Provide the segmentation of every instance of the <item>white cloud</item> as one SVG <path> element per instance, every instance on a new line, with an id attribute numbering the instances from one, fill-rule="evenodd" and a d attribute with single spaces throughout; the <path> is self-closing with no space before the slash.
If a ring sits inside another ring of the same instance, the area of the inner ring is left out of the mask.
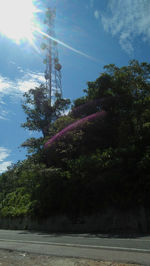
<path id="1" fill-rule="evenodd" d="M 96 19 L 99 19 L 99 11 L 97 10 L 95 10 L 94 15 Z"/>
<path id="2" fill-rule="evenodd" d="M 12 163 L 11 161 L 8 161 L 0 163 L 0 174 L 6 171 L 7 169 Z"/>
<path id="3" fill-rule="evenodd" d="M 1 162 L 6 158 L 9 156 L 10 152 L 11 151 L 3 147 L 0 147 L 0 162 Z"/>
<path id="4" fill-rule="evenodd" d="M 7 118 L 5 116 L 7 111 L 5 109 L 5 103 L 1 98 L 0 101 L 0 120 L 7 120 Z"/>
<path id="5" fill-rule="evenodd" d="M 21 78 L 15 80 L 11 80 L 7 77 L 4 77 L 0 75 L 0 120 L 8 120 L 8 115 L 9 111 L 7 106 L 5 108 L 4 103 L 5 105 L 3 98 L 6 94 L 7 95 L 11 96 L 13 102 L 16 98 L 18 96 L 22 96 L 22 94 L 30 89 L 32 89 L 39 85 L 40 84 L 45 82 L 45 79 L 43 73 L 33 72 L 29 71 L 25 72 L 22 70 L 21 71 L 23 74 Z"/>
<path id="6" fill-rule="evenodd" d="M 13 81 L 6 77 L 0 76 L 0 92 L 3 94 L 1 95 L 7 94 L 11 94 L 21 93 L 25 92 L 34 87 L 37 86 L 45 81 L 44 77 L 42 73 L 30 72 L 26 72 L 22 73 L 25 74 L 19 79 L 17 79 Z"/>
<path id="7" fill-rule="evenodd" d="M 12 162 L 10 161 L 5 160 L 7 159 L 7 158 L 10 154 L 10 150 L 7 149 L 3 147 L 0 147 L 0 173 L 1 173 L 7 170 L 7 167 L 11 165 Z"/>
<path id="8" fill-rule="evenodd" d="M 0 105 L 0 119 L 3 120 L 8 120 L 7 116 L 9 112 L 9 111 L 4 110 Z"/>
<path id="9" fill-rule="evenodd" d="M 125 51 L 129 54 L 131 54 L 134 50 L 133 46 L 133 42 L 136 37 L 141 37 L 143 41 L 150 41 L 150 1 L 148 0 L 109 0 L 108 5 L 107 13 L 101 15 L 101 20 L 105 31 L 109 32 L 114 36 L 118 36 L 120 44 Z"/>
<path id="10" fill-rule="evenodd" d="M 17 69 L 20 73 L 24 73 L 23 69 L 19 66 L 17 66 Z"/>
<path id="11" fill-rule="evenodd" d="M 0 119 L 5 120 L 9 120 L 7 119 L 8 109 L 7 111 L 5 106 L 6 106 L 5 102 L 1 99 L 0 100 Z"/>
<path id="12" fill-rule="evenodd" d="M 5 94 L 7 90 L 7 93 L 12 86 L 12 83 L 8 78 L 1 76 L 0 77 L 0 92 L 3 92 Z"/>
<path id="13" fill-rule="evenodd" d="M 23 76 L 23 78 L 22 79 L 18 79 L 16 82 L 16 89 L 21 92 L 25 92 L 32 88 L 33 88 L 39 85 L 40 84 L 45 82 L 45 79 L 43 74 L 42 73 L 28 72 Z"/>

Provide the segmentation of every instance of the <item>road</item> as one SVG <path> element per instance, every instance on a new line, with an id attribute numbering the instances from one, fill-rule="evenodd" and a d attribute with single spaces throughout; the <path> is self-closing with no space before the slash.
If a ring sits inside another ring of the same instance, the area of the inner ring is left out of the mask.
<path id="1" fill-rule="evenodd" d="M 124 237 L 111 236 L 96 234 L 98 235 L 84 234 L 50 234 L 46 233 L 15 230 L 0 230 L 0 249 L 9 249 L 34 253 L 50 255 L 54 256 L 77 257 L 93 259 L 102 260 L 122 262 L 138 263 L 142 265 L 150 265 L 150 236 L 146 236 Z"/>

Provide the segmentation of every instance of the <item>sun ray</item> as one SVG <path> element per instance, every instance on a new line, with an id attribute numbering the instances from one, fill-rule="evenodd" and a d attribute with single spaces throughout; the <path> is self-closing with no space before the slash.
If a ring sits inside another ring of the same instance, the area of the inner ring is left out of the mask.
<path id="1" fill-rule="evenodd" d="M 12 0 L 14 1 L 6 0 L 0 1 L 0 34 L 5 36 L 13 40 L 18 44 L 20 44 L 23 40 L 27 40 L 33 47 L 39 53 L 39 49 L 36 45 L 34 41 L 34 33 L 37 32 L 46 37 L 56 42 L 70 50 L 91 60 L 98 62 L 96 59 L 81 51 L 76 49 L 69 45 L 43 32 L 37 25 L 37 23 L 35 19 L 35 14 L 41 11 L 35 6 L 35 1 L 37 0 Z"/>
<path id="2" fill-rule="evenodd" d="M 33 0 L 12 0 L 14 1 L 6 0 L 2 0 L 4 1 L 0 1 L 0 34 L 5 36 L 13 40 L 17 43 L 21 43 L 20 42 L 25 39 L 32 43 L 33 37 L 33 36 L 34 14 L 38 11 L 37 10 L 33 2 Z"/>
<path id="3" fill-rule="evenodd" d="M 38 28 L 35 28 L 35 31 L 39 32 L 40 34 L 56 42 L 72 51 L 85 57 L 93 61 L 98 62 L 94 57 L 90 56 L 83 52 L 74 48 L 67 44 L 51 36 L 46 33 L 45 33 Z"/>

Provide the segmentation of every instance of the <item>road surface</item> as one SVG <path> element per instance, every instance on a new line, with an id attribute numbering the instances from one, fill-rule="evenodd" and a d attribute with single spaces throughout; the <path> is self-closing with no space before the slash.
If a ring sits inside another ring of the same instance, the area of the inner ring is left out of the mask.
<path id="1" fill-rule="evenodd" d="M 15 230 L 0 230 L 0 249 L 9 249 L 27 252 L 50 255 L 54 256 L 71 257 L 77 257 L 109 261 L 126 262 L 135 263 L 143 265 L 150 265 L 150 236 L 121 237 L 114 236 L 86 234 L 51 234 L 39 232 L 35 232 Z"/>

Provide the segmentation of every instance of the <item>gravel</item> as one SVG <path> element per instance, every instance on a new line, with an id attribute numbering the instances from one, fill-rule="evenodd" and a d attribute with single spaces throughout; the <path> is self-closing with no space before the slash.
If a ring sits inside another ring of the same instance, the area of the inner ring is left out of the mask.
<path id="1" fill-rule="evenodd" d="M 0 250 L 0 266 L 140 266 L 136 264 L 117 263 L 113 262 L 105 262 L 93 260 L 86 259 L 70 258 L 64 258 L 51 256 L 32 254 L 30 253 L 20 252 L 9 250 Z"/>

